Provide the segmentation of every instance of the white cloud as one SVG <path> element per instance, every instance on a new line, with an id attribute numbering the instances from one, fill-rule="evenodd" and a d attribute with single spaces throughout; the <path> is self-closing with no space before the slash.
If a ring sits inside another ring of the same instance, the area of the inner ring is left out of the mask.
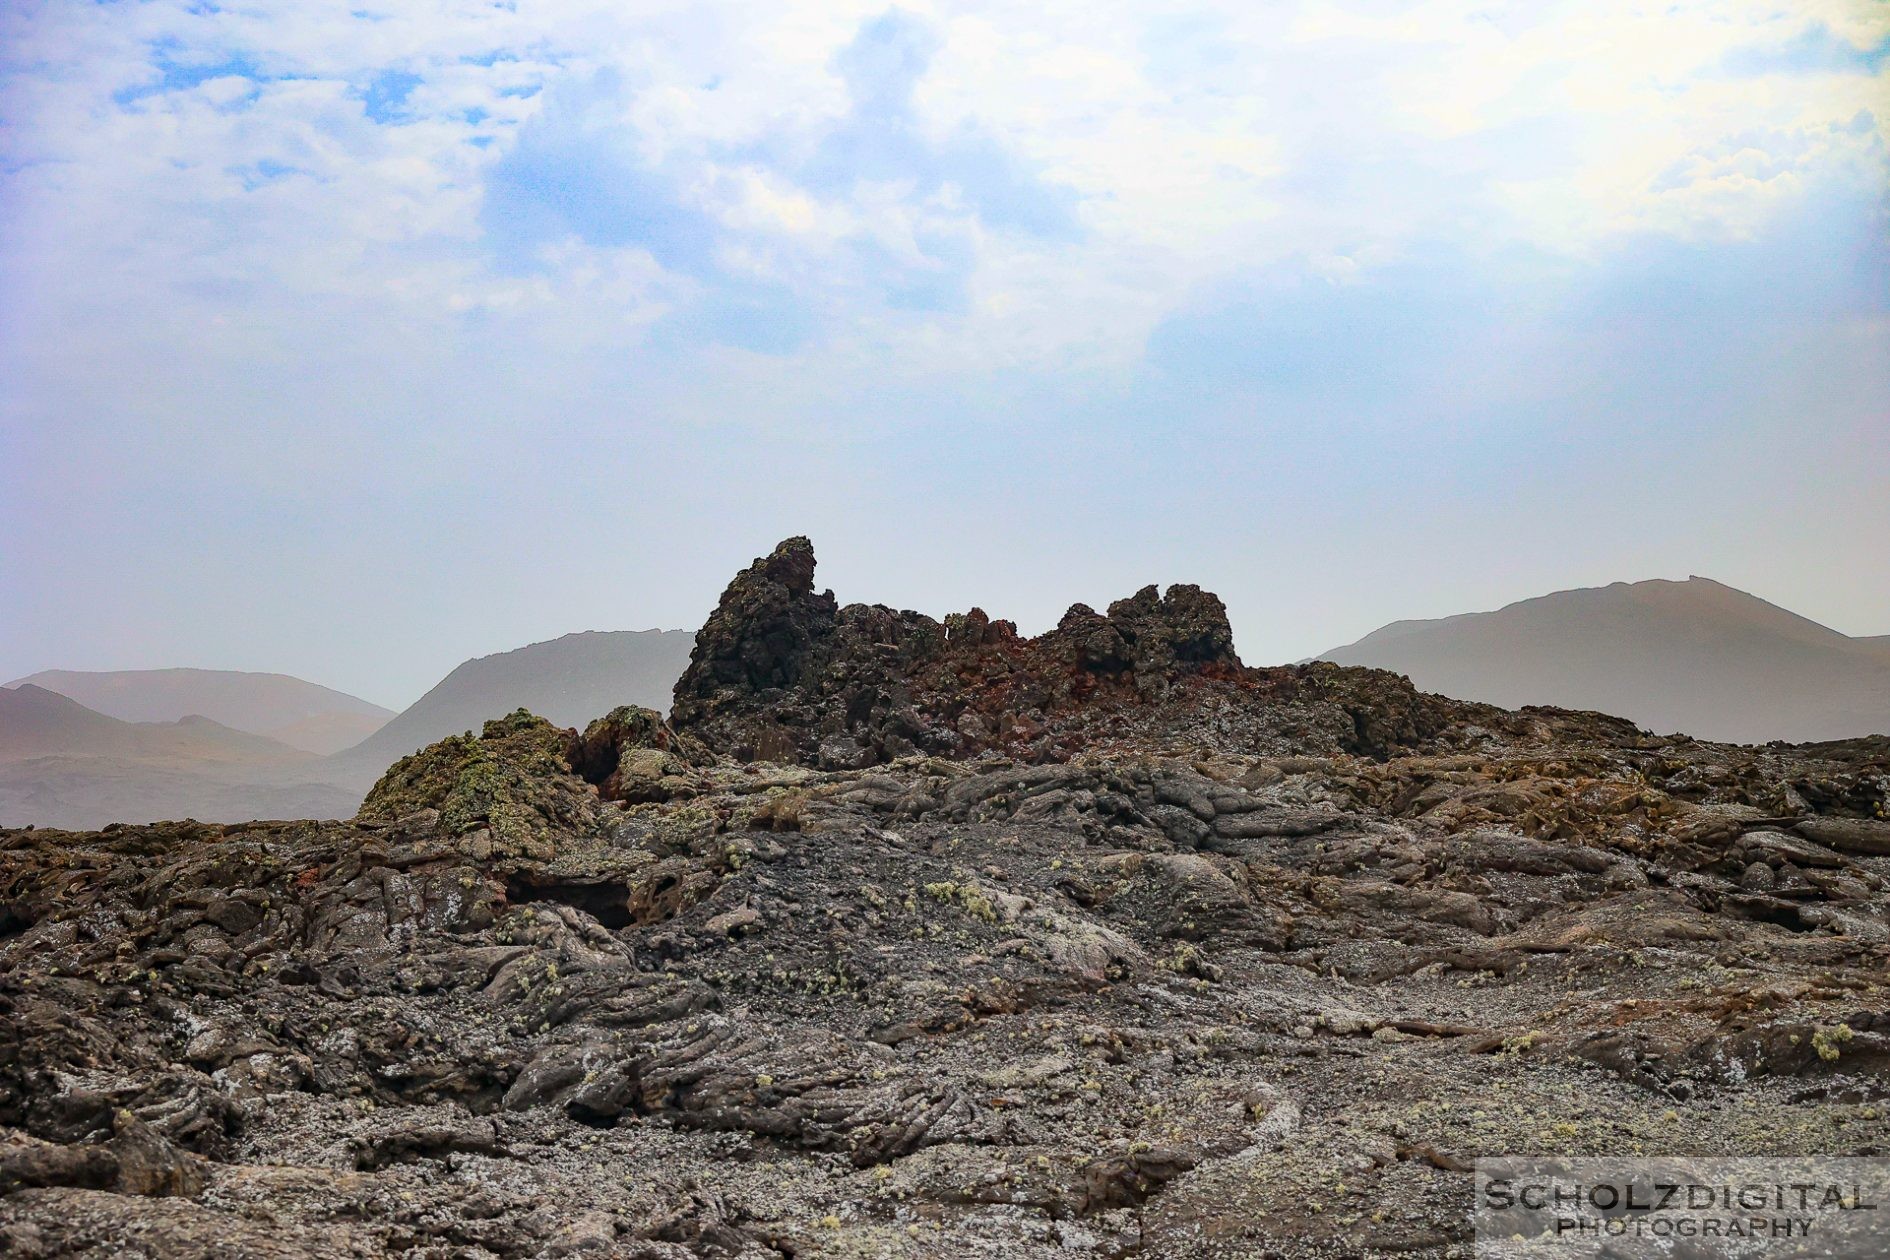
<path id="1" fill-rule="evenodd" d="M 366 16 L 302 1 L 214 9 L 177 0 L 89 5 L 31 0 L 0 13 L 0 557 L 44 611 L 0 624 L 13 669 L 127 662 L 56 658 L 108 620 L 164 665 L 221 642 L 220 665 L 299 642 L 315 674 L 424 686 L 459 648 L 492 651 L 591 624 L 688 624 L 702 613 L 705 545 L 742 560 L 783 533 L 833 526 L 833 548 L 905 556 L 915 537 L 954 539 L 955 594 L 1047 624 L 1060 598 L 1105 598 L 1155 577 L 1245 584 L 1251 655 L 1299 656 L 1411 611 L 1467 608 L 1460 542 L 1478 538 L 1477 569 L 1536 575 L 1558 546 L 1608 581 L 1657 540 L 1679 572 L 1715 569 L 1688 538 L 1780 539 L 1777 590 L 1805 589 L 1827 556 L 1866 631 L 1890 576 L 1855 540 L 1882 532 L 1883 309 L 1881 225 L 1890 11 L 1849 0 L 1557 0 L 1501 7 L 1474 0 L 1173 4 L 1111 0 L 914 0 L 883 28 L 883 1 L 404 0 Z M 1776 467 L 1828 469 L 1812 492 L 1780 496 Z M 903 559 L 881 576 L 915 600 L 935 594 Z M 411 612 L 397 660 L 382 647 L 393 606 Z M 992 566 L 1023 537 L 1054 562 Z M 1365 607 L 1378 582 L 1431 604 Z M 889 56 L 839 59 L 876 30 Z M 915 83 L 897 70 L 932 49 Z"/>
<path id="2" fill-rule="evenodd" d="M 1450 239 L 1485 253 L 1507 244 L 1581 261 L 1628 233 L 1752 237 L 1831 168 L 1882 174 L 1885 119 L 1853 121 L 1883 103 L 1883 73 L 1725 74 L 1740 49 L 1786 47 L 1812 23 L 1864 53 L 1890 32 L 1883 15 L 1837 0 L 1782 11 L 1768 3 L 1659 4 L 1611 0 L 1533 6 L 1521 20 L 1473 2 L 1160 6 L 1127 3 L 923 4 L 904 11 L 934 31 L 936 52 L 913 88 L 910 133 L 853 136 L 858 183 L 806 173 L 850 123 L 848 91 L 834 59 L 885 8 L 874 4 L 401 4 L 369 19 L 317 4 L 213 10 L 154 0 L 140 5 L 28 5 L 15 14 L 5 80 L 4 266 L 27 324 L 12 351 L 57 364 L 60 352 L 29 344 L 77 318 L 124 325 L 126 340 L 151 347 L 210 318 L 252 324 L 290 352 L 298 337 L 378 339 L 384 321 L 427 331 L 425 345 L 546 345 L 584 318 L 582 344 L 607 357 L 642 354 L 663 322 L 732 290 L 737 304 L 678 328 L 650 369 L 795 307 L 811 322 L 766 348 L 795 362 L 777 375 L 768 356 L 718 355 L 716 369 L 805 397 L 832 398 L 837 373 L 931 379 L 944 372 L 1079 370 L 1101 380 L 1133 370 L 1148 332 L 1207 289 L 1283 262 L 1326 276 L 1365 277 L 1406 250 Z M 592 160 L 655 171 L 613 203 L 536 241 L 532 270 L 494 251 L 492 177 L 538 121 L 583 110 L 560 198 L 583 198 Z M 633 219 L 665 187 L 677 201 L 650 214 L 702 217 L 701 261 L 652 264 L 637 224 L 599 231 L 596 215 Z M 370 120 L 363 98 L 386 72 L 417 76 L 394 122 Z M 993 197 L 1069 216 L 1069 230 L 1020 230 Z M 343 328 L 297 330 L 310 303 L 337 303 Z M 621 91 L 582 96 L 601 71 L 617 76 Z"/>

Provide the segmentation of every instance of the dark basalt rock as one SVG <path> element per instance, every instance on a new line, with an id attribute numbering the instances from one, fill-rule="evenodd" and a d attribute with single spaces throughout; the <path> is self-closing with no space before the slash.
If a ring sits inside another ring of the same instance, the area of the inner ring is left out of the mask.
<path id="1" fill-rule="evenodd" d="M 1246 669 L 1236 654 L 1224 605 L 1217 596 L 1191 585 L 1149 586 L 1100 613 L 1084 604 L 1072 606 L 1052 631 L 1031 640 L 977 608 L 942 621 L 880 605 L 835 605 L 832 593 L 814 593 L 814 551 L 806 538 L 793 538 L 737 575 L 698 638 L 694 660 L 678 684 L 672 718 L 675 728 L 738 760 L 796 763 L 830 769 L 863 768 L 917 753 L 962 758 L 997 753 L 1033 762 L 1056 761 L 1105 744 L 1159 746 L 1185 740 L 1228 748 L 1361 753 L 1376 757 L 1497 737 L 1541 740 L 1604 729 L 1611 738 L 1637 739 L 1632 725 L 1599 715 L 1540 710 L 1515 713 L 1419 693 L 1401 675 L 1321 663 L 1271 669 Z"/>
<path id="2" fill-rule="evenodd" d="M 433 812 L 442 831 L 457 836 L 484 832 L 502 850 L 548 854 L 562 835 L 591 833 L 601 818 L 599 797 L 573 772 L 572 761 L 577 736 L 521 709 L 504 718 L 486 722 L 480 736 L 452 736 L 399 761 L 371 788 L 356 816 L 364 822 L 397 823 L 428 810 Z"/>
<path id="3" fill-rule="evenodd" d="M 651 710 L 615 708 L 579 734 L 518 712 L 392 766 L 355 820 L 0 832 L 0 1255 L 510 1258 L 589 1254 L 660 1260 L 894 1255 L 912 1260 L 1448 1254 L 1472 1249 L 1462 1211 L 1476 1157 L 1495 1152 L 1877 1156 L 1890 1147 L 1890 856 L 1883 843 L 1890 740 L 1750 748 L 1651 737 L 1604 715 L 1463 705 L 1369 669 L 1243 667 L 1215 598 L 1183 586 L 1071 613 L 1035 640 L 975 609 L 942 621 L 814 594 L 811 548 L 795 539 L 736 579 L 667 723 Z"/>
<path id="4" fill-rule="evenodd" d="M 596 786 L 604 800 L 631 802 L 659 801 L 690 794 L 695 789 L 691 771 L 712 764 L 713 756 L 698 740 L 680 735 L 654 710 L 625 705 L 592 722 L 581 736 L 573 736 L 567 758 L 574 773 Z"/>
<path id="5" fill-rule="evenodd" d="M 787 540 L 736 576 L 723 593 L 717 607 L 697 635 L 690 664 L 677 683 L 671 717 L 675 724 L 740 754 L 761 755 L 777 751 L 771 743 L 757 754 L 752 741 L 766 736 L 740 720 L 758 697 L 781 699 L 819 669 L 829 652 L 839 615 L 832 592 L 816 594 L 813 587 L 815 560 L 811 542 L 803 536 Z"/>
<path id="6" fill-rule="evenodd" d="M 1130 667 L 1138 679 L 1147 678 L 1159 685 L 1187 669 L 1211 666 L 1237 670 L 1240 666 L 1224 605 L 1218 596 L 1192 585 L 1172 585 L 1164 595 L 1153 585 L 1144 588 L 1131 598 L 1115 601 L 1108 608 L 1108 621 L 1123 642 Z"/>

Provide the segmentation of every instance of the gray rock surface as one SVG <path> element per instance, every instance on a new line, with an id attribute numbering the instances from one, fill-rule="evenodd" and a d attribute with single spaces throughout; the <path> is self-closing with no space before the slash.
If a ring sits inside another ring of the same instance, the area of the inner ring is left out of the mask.
<path id="1" fill-rule="evenodd" d="M 1654 739 L 1598 715 L 1495 711 L 1423 695 L 1371 671 L 1252 671 L 1221 658 L 1208 603 L 1184 592 L 1024 649 L 976 618 L 941 625 L 946 646 L 864 664 L 834 646 L 804 570 L 792 563 L 706 643 L 675 725 L 626 709 L 575 732 L 520 713 L 394 765 L 353 821 L 0 832 L 0 1252 L 12 1256 L 176 1256 L 1113 1258 L 1467 1254 L 1468 1168 L 1489 1154 L 1882 1154 L 1890 1141 L 1890 858 L 1869 845 L 1890 798 L 1890 740 L 1757 748 Z M 1001 737 L 1000 667 L 1072 683 L 1105 663 L 1112 675 L 1039 704 L 1035 731 Z M 756 714 L 801 705 L 775 760 L 753 757 Z M 870 677 L 894 702 L 851 707 L 848 687 Z M 975 665 L 956 694 L 940 684 L 939 660 Z M 865 764 L 831 765 L 839 738 L 873 751 Z M 905 713 L 916 750 L 889 756 Z M 833 609 L 835 628 L 880 617 Z M 965 738 L 963 715 L 1000 722 Z"/>

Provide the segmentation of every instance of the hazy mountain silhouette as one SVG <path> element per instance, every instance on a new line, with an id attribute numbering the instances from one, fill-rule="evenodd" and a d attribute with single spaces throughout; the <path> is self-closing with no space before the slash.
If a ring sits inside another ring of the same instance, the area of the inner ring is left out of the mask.
<path id="1" fill-rule="evenodd" d="M 186 763 L 196 762 L 290 764 L 314 760 L 311 754 L 269 738 L 239 731 L 197 714 L 170 722 L 128 722 L 94 711 L 61 694 L 33 684 L 0 689 L 0 761 L 14 761 L 51 755 L 130 757 Z"/>
<path id="2" fill-rule="evenodd" d="M 695 635 L 686 631 L 587 631 L 464 662 L 420 699 L 358 745 L 333 759 L 352 770 L 377 775 L 391 762 L 450 734 L 479 729 L 484 722 L 522 707 L 561 726 L 581 727 L 619 705 L 635 704 L 667 712 L 677 678 L 687 666 Z"/>
<path id="3" fill-rule="evenodd" d="M 352 811 L 360 794 L 326 781 L 325 762 L 310 753 L 194 715 L 172 722 L 132 723 L 94 711 L 65 696 L 31 683 L 0 690 L 0 824 L 96 828 L 112 822 L 194 817 L 202 821 L 241 821 L 261 817 L 344 816 Z"/>
<path id="4" fill-rule="evenodd" d="M 166 722 L 197 714 L 239 731 L 265 735 L 296 748 L 323 756 L 356 745 L 394 716 L 393 711 L 348 694 L 283 674 L 177 668 L 171 669 L 108 671 L 46 670 L 6 685 L 32 684 L 66 696 L 99 713 L 130 722 Z"/>
<path id="5" fill-rule="evenodd" d="M 207 822 L 289 817 L 350 817 L 365 791 L 393 761 L 446 735 L 480 728 L 485 721 L 523 706 L 562 725 L 579 726 L 623 703 L 666 710 L 695 638 L 690 632 L 652 630 L 637 632 L 585 632 L 465 662 L 397 717 L 359 698 L 286 676 L 188 669 L 116 672 L 46 671 L 0 689 L 0 824 L 96 828 L 111 822 L 191 817 Z M 351 735 L 358 741 L 335 756 L 316 756 L 310 751 L 333 747 Z M 67 692 L 96 698 L 115 712 L 95 711 Z M 211 717 L 177 713 L 193 704 L 211 710 Z M 182 720 L 127 721 L 125 714 Z"/>
<path id="6" fill-rule="evenodd" d="M 1488 612 L 1392 623 L 1352 644 L 1326 652 L 1321 659 L 1397 670 L 1425 690 L 1512 707 L 1538 703 L 1623 715 L 1654 731 L 1741 742 L 1820 740 L 1890 732 L 1890 636 L 1853 638 L 1709 578 L 1691 577 L 1685 581 L 1656 580 L 1558 592 Z"/>

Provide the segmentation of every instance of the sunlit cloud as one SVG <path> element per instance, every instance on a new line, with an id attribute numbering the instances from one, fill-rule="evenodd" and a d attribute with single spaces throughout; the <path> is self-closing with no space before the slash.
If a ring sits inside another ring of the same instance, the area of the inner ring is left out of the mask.
<path id="1" fill-rule="evenodd" d="M 295 501 L 326 476 L 383 506 L 451 451 L 509 468 L 546 422 L 649 450 L 690 432 L 744 460 L 757 442 L 872 443 L 949 430 L 964 451 L 1000 432 L 1114 432 L 1130 408 L 1177 441 L 1238 430 L 1292 442 L 1502 433 L 1517 442 L 1656 414 L 1701 430 L 1786 423 L 1673 396 L 1686 371 L 1779 383 L 1818 366 L 1817 405 L 1850 416 L 1886 353 L 1885 189 L 1890 187 L 1890 12 L 1848 0 L 1679 4 L 1608 0 L 1499 7 L 1459 0 L 1160 5 L 1064 0 L 1026 4 L 427 3 L 358 10 L 296 3 L 231 9 L 181 0 L 79 5 L 8 5 L 0 33 L 0 361 L 15 510 L 31 516 L 49 480 L 83 466 L 102 503 L 226 473 Z M 1850 346 L 1835 379 L 1818 347 Z M 52 566 L 51 540 L 22 550 Z"/>

